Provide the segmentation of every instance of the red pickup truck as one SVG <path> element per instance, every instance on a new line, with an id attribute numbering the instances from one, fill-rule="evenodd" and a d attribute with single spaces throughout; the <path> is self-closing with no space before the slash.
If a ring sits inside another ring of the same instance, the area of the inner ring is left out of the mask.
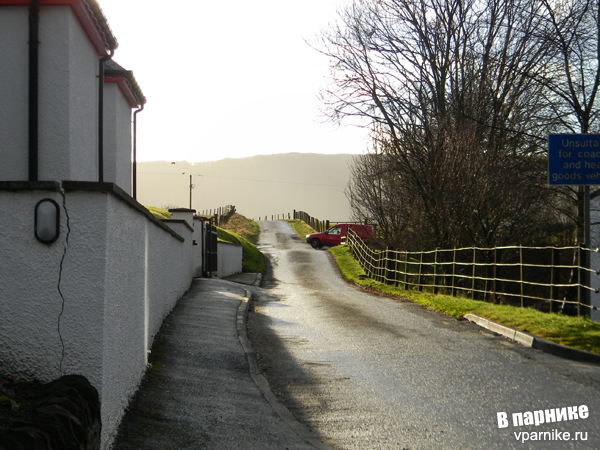
<path id="1" fill-rule="evenodd" d="M 373 226 L 369 225 L 349 224 L 338 224 L 331 227 L 326 231 L 322 233 L 315 233 L 306 236 L 306 241 L 315 249 L 325 246 L 334 246 L 342 244 L 342 238 L 346 236 L 348 228 L 350 227 L 366 242 L 370 240 L 373 232 Z"/>

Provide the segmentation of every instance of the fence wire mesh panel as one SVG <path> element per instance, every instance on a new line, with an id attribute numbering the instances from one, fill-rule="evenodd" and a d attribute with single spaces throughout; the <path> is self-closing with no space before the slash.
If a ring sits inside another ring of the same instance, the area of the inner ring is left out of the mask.
<path id="1" fill-rule="evenodd" d="M 581 314 L 590 313 L 589 293 L 594 289 L 581 283 L 585 274 L 595 272 L 581 265 L 583 254 L 591 250 L 578 247 L 533 247 L 511 246 L 492 248 L 479 248 L 439 249 L 421 252 L 398 251 L 386 249 L 381 251 L 369 248 L 355 232 L 349 230 L 347 244 L 355 257 L 369 277 L 379 282 L 401 287 L 406 290 L 414 289 L 467 297 L 472 299 L 524 307 L 534 307 L 543 311 L 558 311 Z"/>

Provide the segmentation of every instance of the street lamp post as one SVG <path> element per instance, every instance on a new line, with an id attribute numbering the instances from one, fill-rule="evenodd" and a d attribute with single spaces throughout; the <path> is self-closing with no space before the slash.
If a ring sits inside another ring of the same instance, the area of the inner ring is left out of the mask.
<path id="1" fill-rule="evenodd" d="M 190 194 L 189 205 L 189 209 L 192 209 L 192 190 L 194 187 L 194 185 L 192 183 L 192 174 L 189 175 L 190 181 Z"/>
<path id="2" fill-rule="evenodd" d="M 199 174 L 193 174 L 189 173 L 190 184 L 189 185 L 189 209 L 192 209 L 192 191 L 195 186 L 192 181 L 192 177 L 195 175 L 198 176 L 202 176 Z M 183 175 L 186 175 L 186 172 L 182 172 Z M 176 162 L 172 162 L 171 164 L 176 164 Z"/>
<path id="3" fill-rule="evenodd" d="M 189 176 L 189 209 L 192 209 L 192 191 L 194 187 L 195 189 L 195 184 L 193 184 L 193 179 L 192 179 L 194 175 L 198 176 L 202 176 L 199 174 L 188 174 Z M 184 171 L 182 174 L 186 174 Z"/>

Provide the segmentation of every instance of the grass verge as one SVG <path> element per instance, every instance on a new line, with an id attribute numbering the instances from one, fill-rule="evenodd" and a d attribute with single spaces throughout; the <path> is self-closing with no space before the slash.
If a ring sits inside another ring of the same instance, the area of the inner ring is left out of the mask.
<path id="1" fill-rule="evenodd" d="M 265 264 L 263 254 L 257 249 L 256 244 L 258 242 L 259 228 L 257 223 L 241 215 L 236 213 L 229 220 L 221 229 L 217 227 L 218 239 L 235 244 L 241 245 L 243 249 L 243 272 L 263 273 Z M 145 207 L 158 219 L 171 219 L 172 215 L 168 210 L 150 206 Z"/>
<path id="2" fill-rule="evenodd" d="M 304 238 L 309 234 L 317 233 L 317 231 L 315 230 L 303 221 L 299 219 L 295 219 L 293 220 L 286 220 L 286 222 L 290 223 L 292 226 L 301 237 Z"/>
<path id="3" fill-rule="evenodd" d="M 534 309 L 492 304 L 487 302 L 470 300 L 462 297 L 455 297 L 403 289 L 377 282 L 366 277 L 365 272 L 355 259 L 347 246 L 337 246 L 330 249 L 335 258 L 342 273 L 345 278 L 368 289 L 396 297 L 407 298 L 428 308 L 461 319 L 465 314 L 473 313 L 494 321 L 526 331 L 559 344 L 600 354 L 600 324 L 592 321 L 586 317 L 576 317 L 568 316 L 557 313 L 544 313 Z"/>
<path id="4" fill-rule="evenodd" d="M 171 219 L 172 215 L 167 209 L 159 208 L 151 206 L 146 206 L 146 210 L 147 209 L 158 219 Z"/>
<path id="5" fill-rule="evenodd" d="M 256 246 L 243 237 L 230 231 L 217 227 L 218 239 L 235 244 L 241 245 L 243 250 L 243 272 L 259 273 L 263 273 L 265 264 L 264 255 L 260 252 Z"/>
<path id="6" fill-rule="evenodd" d="M 234 233 L 244 238 L 251 243 L 255 245 L 257 244 L 259 235 L 259 227 L 256 222 L 240 214 L 236 213 L 222 226 L 223 229 Z"/>

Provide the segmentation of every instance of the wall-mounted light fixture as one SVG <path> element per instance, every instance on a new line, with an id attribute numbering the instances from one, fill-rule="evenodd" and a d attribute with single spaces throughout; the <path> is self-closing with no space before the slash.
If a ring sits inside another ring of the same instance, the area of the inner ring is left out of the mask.
<path id="1" fill-rule="evenodd" d="M 36 204 L 35 209 L 35 236 L 38 241 L 46 244 L 50 244 L 54 242 L 58 239 L 60 230 L 60 211 L 58 203 L 51 199 L 43 199 Z"/>

